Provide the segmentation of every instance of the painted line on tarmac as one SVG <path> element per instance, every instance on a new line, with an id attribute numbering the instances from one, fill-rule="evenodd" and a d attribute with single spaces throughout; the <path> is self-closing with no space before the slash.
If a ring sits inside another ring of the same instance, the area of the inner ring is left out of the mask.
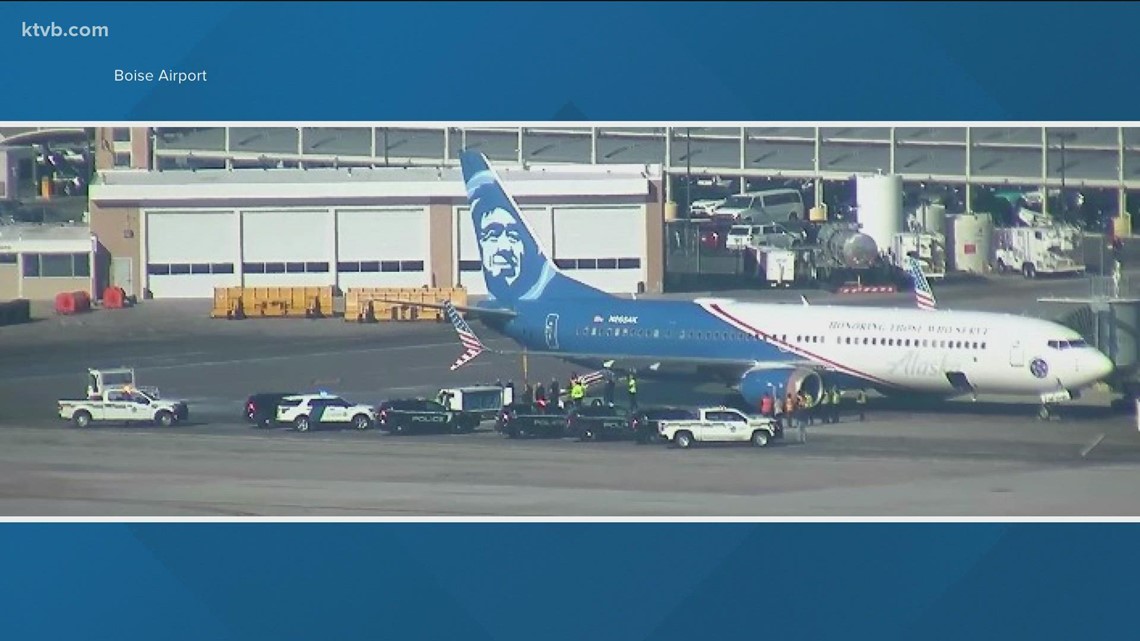
<path id="1" fill-rule="evenodd" d="M 462 347 L 456 342 L 428 343 L 416 345 L 399 345 L 384 347 L 357 349 L 345 349 L 325 352 L 290 354 L 186 363 L 175 363 L 151 366 L 139 366 L 138 370 L 151 371 L 184 369 L 200 367 L 211 367 L 301 359 L 337 356 L 349 354 L 364 354 L 408 351 L 453 346 L 459 351 Z M 76 375 L 73 369 L 66 372 L 0 376 L 0 381 L 9 380 L 27 381 L 32 380 L 49 380 L 55 378 L 72 378 Z"/>

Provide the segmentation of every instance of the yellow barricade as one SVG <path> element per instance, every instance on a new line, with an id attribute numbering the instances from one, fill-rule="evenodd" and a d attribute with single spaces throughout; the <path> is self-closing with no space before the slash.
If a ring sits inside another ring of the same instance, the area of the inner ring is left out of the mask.
<path id="1" fill-rule="evenodd" d="M 242 287 L 216 287 L 214 290 L 214 298 L 213 307 L 211 313 L 211 318 L 241 319 L 245 317 L 242 302 Z"/>
<path id="2" fill-rule="evenodd" d="M 465 288 L 423 288 L 350 288 L 345 296 L 345 322 L 410 321 L 430 321 L 443 322 L 446 318 L 442 309 L 421 306 L 414 303 L 425 303 L 437 305 L 449 300 L 454 304 L 462 306 L 467 304 L 467 296 Z M 400 304 L 404 300 L 409 304 Z"/>
<path id="3" fill-rule="evenodd" d="M 322 287 L 287 287 L 215 288 L 214 306 L 211 316 L 217 318 L 278 317 L 323 318 L 333 316 L 333 305 L 334 289 L 331 285 Z"/>

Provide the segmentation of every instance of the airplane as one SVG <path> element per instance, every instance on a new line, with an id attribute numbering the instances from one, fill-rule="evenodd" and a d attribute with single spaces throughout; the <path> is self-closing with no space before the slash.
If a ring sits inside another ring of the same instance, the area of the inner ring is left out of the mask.
<path id="1" fill-rule="evenodd" d="M 556 266 L 483 154 L 465 151 L 460 160 L 488 292 L 487 299 L 470 306 L 422 303 L 426 307 L 444 308 L 466 349 L 451 369 L 461 367 L 484 351 L 554 357 L 583 366 L 633 372 L 646 379 L 676 378 L 698 382 L 720 381 L 739 392 L 753 408 L 765 394 L 803 393 L 818 401 L 825 389 L 871 389 L 886 395 L 946 399 L 979 393 L 1038 396 L 1043 419 L 1054 404 L 1078 397 L 1081 390 L 1107 377 L 1114 369 L 1112 361 L 1068 327 L 1041 319 L 1002 313 L 940 310 L 916 260 L 909 267 L 916 280 L 916 308 L 846 306 L 798 304 L 745 302 L 703 297 L 689 301 L 630 299 L 610 294 L 570 277 Z M 461 313 L 479 320 L 495 332 L 512 340 L 520 349 L 490 350 L 463 320 Z"/>

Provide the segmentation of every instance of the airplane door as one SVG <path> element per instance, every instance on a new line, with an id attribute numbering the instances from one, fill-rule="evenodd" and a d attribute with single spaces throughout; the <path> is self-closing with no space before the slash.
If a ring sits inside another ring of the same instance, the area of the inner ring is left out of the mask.
<path id="1" fill-rule="evenodd" d="M 1020 341 L 1015 340 L 1010 349 L 1010 363 L 1011 367 L 1024 367 L 1024 349 Z"/>
<path id="2" fill-rule="evenodd" d="M 559 349 L 558 338 L 558 324 L 559 314 L 548 314 L 546 318 L 545 327 L 545 341 L 548 348 L 555 351 Z"/>

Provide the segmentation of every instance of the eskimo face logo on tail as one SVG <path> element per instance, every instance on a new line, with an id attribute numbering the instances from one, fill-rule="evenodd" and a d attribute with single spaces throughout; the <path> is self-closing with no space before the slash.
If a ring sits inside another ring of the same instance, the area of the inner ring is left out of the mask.
<path id="1" fill-rule="evenodd" d="M 476 240 L 478 244 L 485 282 L 490 295 L 498 300 L 509 301 L 537 298 L 553 275 L 550 265 L 527 225 L 490 170 L 486 168 L 467 177 L 467 184 Z"/>

